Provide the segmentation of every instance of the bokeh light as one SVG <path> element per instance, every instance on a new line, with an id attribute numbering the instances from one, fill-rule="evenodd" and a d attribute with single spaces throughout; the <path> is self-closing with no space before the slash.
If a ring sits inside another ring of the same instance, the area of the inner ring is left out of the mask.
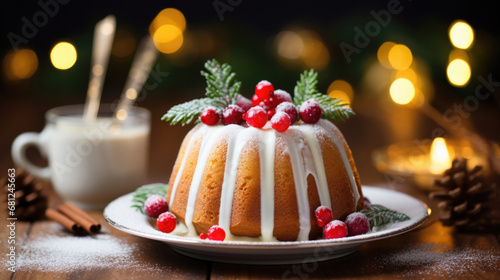
<path id="1" fill-rule="evenodd" d="M 291 30 L 286 30 L 282 31 L 276 36 L 274 44 L 276 49 L 276 53 L 281 62 L 288 66 L 292 66 L 296 68 L 313 68 L 317 70 L 321 70 L 325 68 L 330 61 L 330 51 L 321 38 L 316 32 L 305 29 L 298 28 Z"/>
<path id="2" fill-rule="evenodd" d="M 296 32 L 292 31 L 283 31 L 278 34 L 276 38 L 278 55 L 282 56 L 283 58 L 290 59 L 298 59 L 303 51 L 304 49 L 304 41 L 302 37 Z"/>
<path id="3" fill-rule="evenodd" d="M 155 45 L 160 52 L 170 54 L 168 53 L 173 53 L 177 51 L 182 46 L 183 42 L 183 34 L 181 29 L 174 25 L 168 24 L 167 25 L 163 25 L 154 32 L 153 38 Z"/>
<path id="4" fill-rule="evenodd" d="M 327 94 L 331 97 L 343 100 L 342 104 L 343 103 L 347 103 L 349 108 L 352 102 L 354 95 L 352 86 L 347 82 L 343 80 L 334 80 L 330 85 L 327 90 Z"/>
<path id="5" fill-rule="evenodd" d="M 390 95 L 392 99 L 395 103 L 403 105 L 407 104 L 411 102 L 415 96 L 415 88 L 412 82 L 409 80 L 405 78 L 400 78 L 398 79 L 397 79 L 391 84 L 390 89 Z"/>
<path id="6" fill-rule="evenodd" d="M 160 27 L 164 25 L 174 25 L 184 33 L 186 26 L 186 21 L 183 13 L 178 10 L 174 8 L 166 8 L 159 12 L 157 16 L 154 19 L 150 26 L 150 33 L 152 37 Z"/>
<path id="7" fill-rule="evenodd" d="M 384 42 L 379 48 L 377 52 L 377 56 L 378 60 L 382 66 L 386 67 L 384 68 L 392 69 L 392 67 L 389 61 L 389 52 L 392 48 L 392 47 L 396 45 L 394 42 L 393 42 L 387 41 L 389 42 Z"/>
<path id="8" fill-rule="evenodd" d="M 447 68 L 447 75 L 449 82 L 453 85 L 458 87 L 465 86 L 468 82 L 470 78 L 471 74 L 471 70 L 469 64 L 465 61 L 461 59 L 453 59 L 449 64 Z"/>
<path id="9" fill-rule="evenodd" d="M 71 68 L 75 63 L 77 59 L 77 53 L 75 47 L 71 43 L 65 42 L 60 42 L 53 47 L 50 54 L 50 58 L 52 63 L 54 67 L 61 70 L 65 70 Z"/>
<path id="10" fill-rule="evenodd" d="M 3 68 L 7 78 L 11 80 L 18 80 L 27 79 L 31 77 L 36 71 L 38 67 L 38 58 L 36 54 L 33 50 L 27 49 L 22 49 L 17 52 L 12 51 L 5 56 L 3 63 Z"/>
<path id="11" fill-rule="evenodd" d="M 413 59 L 413 57 L 411 51 L 407 46 L 400 44 L 394 44 L 389 51 L 388 56 L 388 60 L 390 64 L 394 69 L 399 70 L 403 70 L 409 68 L 412 63 Z"/>
<path id="12" fill-rule="evenodd" d="M 463 21 L 460 20 L 453 22 L 449 30 L 449 37 L 452 44 L 456 47 L 462 49 L 466 49 L 470 47 L 474 40 L 474 32 L 471 26 L 467 23 Z"/>

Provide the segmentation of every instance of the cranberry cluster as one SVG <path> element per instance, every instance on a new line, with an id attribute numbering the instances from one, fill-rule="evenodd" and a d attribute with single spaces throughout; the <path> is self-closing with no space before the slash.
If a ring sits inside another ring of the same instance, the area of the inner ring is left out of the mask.
<path id="1" fill-rule="evenodd" d="M 145 212 L 151 217 L 157 218 L 157 226 L 159 230 L 163 232 L 168 233 L 172 232 L 176 227 L 177 223 L 176 216 L 172 213 L 167 211 L 169 208 L 166 200 L 163 196 L 157 195 L 152 195 L 148 197 L 145 203 Z"/>
<path id="2" fill-rule="evenodd" d="M 230 105 L 223 110 L 222 115 L 213 107 L 206 108 L 202 113 L 200 117 L 201 121 L 207 125 L 216 125 L 221 118 L 224 125 L 233 124 L 241 124 L 244 120 L 249 125 L 256 128 L 263 128 L 269 120 L 271 123 L 271 127 L 280 132 L 284 132 L 295 122 L 300 118 L 303 122 L 311 124 L 316 123 L 321 118 L 322 112 L 319 103 L 313 99 L 308 100 L 300 106 L 300 111 L 292 102 L 291 94 L 283 90 L 275 90 L 273 85 L 270 82 L 263 80 L 256 85 L 255 92 L 251 100 L 239 95 L 236 105 Z"/>
<path id="3" fill-rule="evenodd" d="M 356 212 L 352 213 L 346 217 L 345 221 L 337 220 L 333 220 L 333 215 L 332 210 L 325 206 L 321 206 L 316 209 L 315 213 L 316 221 L 319 227 L 323 227 L 323 236 L 327 239 L 335 239 L 344 237 L 349 236 L 354 236 L 367 233 L 370 229 L 369 219 L 361 212 Z"/>
<path id="4" fill-rule="evenodd" d="M 176 227 L 177 223 L 176 216 L 172 213 L 167 211 L 169 208 L 166 200 L 163 196 L 157 195 L 152 195 L 145 201 L 145 212 L 151 217 L 157 218 L 157 226 L 159 230 L 163 232 L 168 233 L 172 232 Z M 223 241 L 225 238 L 225 232 L 221 227 L 217 226 L 212 226 L 209 230 L 207 234 L 202 233 L 200 236 L 201 239 L 207 239 L 217 241 Z"/>

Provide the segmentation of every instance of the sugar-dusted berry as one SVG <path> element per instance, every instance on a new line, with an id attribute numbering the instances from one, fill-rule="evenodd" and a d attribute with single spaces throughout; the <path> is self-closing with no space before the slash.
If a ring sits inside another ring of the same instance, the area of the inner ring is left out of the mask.
<path id="1" fill-rule="evenodd" d="M 282 111 L 278 111 L 271 119 L 271 127 L 277 131 L 280 132 L 284 132 L 290 127 L 291 123 L 291 122 L 290 118 L 288 114 Z"/>
<path id="2" fill-rule="evenodd" d="M 237 99 L 237 105 L 242 108 L 245 112 L 249 110 L 253 105 L 252 106 L 252 101 L 245 97 L 240 94 L 238 94 Z"/>
<path id="3" fill-rule="evenodd" d="M 272 107 L 276 108 L 278 105 L 284 102 L 292 102 L 292 99 L 290 94 L 284 90 L 278 89 L 279 90 L 275 90 L 272 99 Z"/>
<path id="4" fill-rule="evenodd" d="M 366 215 L 360 212 L 354 212 L 347 216 L 345 223 L 346 224 L 348 228 L 349 236 L 354 236 L 367 233 L 370 229 L 370 225 L 369 220 Z"/>
<path id="5" fill-rule="evenodd" d="M 264 80 L 262 81 L 260 81 L 256 86 L 255 90 L 255 94 L 262 100 L 270 100 L 273 95 L 274 89 L 273 85 L 268 81 Z"/>
<path id="6" fill-rule="evenodd" d="M 212 107 L 208 107 L 201 113 L 200 118 L 201 122 L 207 125 L 216 125 L 218 122 L 220 118 L 220 116 L 216 109 Z"/>
<path id="7" fill-rule="evenodd" d="M 296 121 L 298 116 L 298 112 L 297 109 L 293 103 L 286 101 L 284 102 L 283 102 L 276 107 L 276 110 L 277 112 L 282 111 L 288 114 L 290 118 L 292 124 Z"/>
<path id="8" fill-rule="evenodd" d="M 215 225 L 208 230 L 207 237 L 209 240 L 218 241 L 223 241 L 225 238 L 225 232 L 223 228 L 219 226 Z"/>
<path id="9" fill-rule="evenodd" d="M 157 226 L 159 230 L 165 233 L 169 233 L 173 231 L 175 228 L 177 223 L 176 216 L 170 212 L 164 212 L 158 217 L 157 222 Z"/>
<path id="10" fill-rule="evenodd" d="M 318 122 L 321 117 L 322 113 L 321 107 L 317 101 L 313 99 L 310 99 L 306 101 L 300 106 L 300 117 L 305 123 L 314 124 L 314 123 Z"/>
<path id="11" fill-rule="evenodd" d="M 248 125 L 253 126 L 251 127 L 261 128 L 267 123 L 268 119 L 268 117 L 267 113 L 263 108 L 259 106 L 255 106 L 255 107 L 250 108 L 246 114 L 245 115 L 245 119 L 248 124 Z"/>
<path id="12" fill-rule="evenodd" d="M 149 196 L 144 205 L 144 209 L 146 213 L 147 214 L 151 217 L 157 217 L 161 214 L 167 211 L 168 211 L 168 204 L 166 200 L 163 196 L 157 195 L 152 195 L 150 196 Z"/>
<path id="13" fill-rule="evenodd" d="M 343 222 L 339 220 L 334 220 L 330 222 L 323 228 L 323 234 L 326 239 L 334 239 L 346 237 L 348 234 L 348 230 L 347 225 Z"/>
<path id="14" fill-rule="evenodd" d="M 235 124 L 241 124 L 243 121 L 243 115 L 245 112 L 242 108 L 236 105 L 229 105 L 223 112 L 223 118 L 222 120 L 224 125 Z"/>
<path id="15" fill-rule="evenodd" d="M 315 211 L 315 213 L 316 221 L 319 227 L 323 227 L 327 224 L 333 220 L 333 214 L 331 209 L 325 206 L 319 206 Z"/>
<path id="16" fill-rule="evenodd" d="M 201 238 L 199 239 L 205 240 L 207 238 L 207 234 L 206 234 L 202 232 L 203 233 L 200 233 L 199 237 Z"/>

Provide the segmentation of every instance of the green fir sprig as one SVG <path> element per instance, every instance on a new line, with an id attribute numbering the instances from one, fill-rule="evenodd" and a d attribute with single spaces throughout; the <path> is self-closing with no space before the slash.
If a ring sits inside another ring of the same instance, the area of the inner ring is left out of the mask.
<path id="1" fill-rule="evenodd" d="M 237 99 L 241 86 L 241 82 L 235 79 L 236 74 L 232 71 L 232 67 L 227 64 L 220 64 L 217 60 L 213 59 L 206 62 L 205 65 L 206 71 L 201 71 L 201 75 L 205 77 L 207 84 L 205 98 L 192 100 L 172 107 L 162 118 L 162 120 L 169 122 L 172 126 L 180 122 L 183 126 L 190 123 L 194 120 L 199 122 L 199 117 L 205 108 L 211 106 L 221 111 L 228 106 L 237 103 Z"/>
<path id="2" fill-rule="evenodd" d="M 403 213 L 398 212 L 394 210 L 389 209 L 381 205 L 377 204 L 370 204 L 367 208 L 359 211 L 364 214 L 368 217 L 370 224 L 370 228 L 379 227 L 391 223 L 400 222 L 405 221 L 410 219 L 410 217 Z"/>
<path id="3" fill-rule="evenodd" d="M 293 101 L 296 106 L 299 106 L 306 101 L 310 99 L 315 99 L 319 104 L 322 110 L 322 118 L 323 118 L 335 121 L 344 121 L 354 114 L 351 108 L 347 107 L 348 103 L 343 103 L 341 99 L 336 99 L 324 94 L 319 93 L 316 88 L 317 84 L 317 79 L 318 73 L 311 69 L 302 73 L 298 82 L 294 90 L 294 96 Z"/>
<path id="4" fill-rule="evenodd" d="M 152 195 L 158 195 L 163 196 L 165 197 L 167 192 L 168 186 L 167 184 L 157 183 L 155 184 L 151 184 L 142 186 L 135 191 L 133 195 L 131 207 L 136 209 L 136 211 L 139 211 L 144 214 L 144 205 L 147 199 Z"/>

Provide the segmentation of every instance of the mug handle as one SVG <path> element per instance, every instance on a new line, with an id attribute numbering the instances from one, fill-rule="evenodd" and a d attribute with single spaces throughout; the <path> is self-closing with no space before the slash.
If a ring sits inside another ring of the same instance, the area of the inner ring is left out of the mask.
<path id="1" fill-rule="evenodd" d="M 40 167 L 30 162 L 26 156 L 26 150 L 29 146 L 33 146 L 37 147 L 40 151 L 42 155 L 45 155 L 46 153 L 44 148 L 40 141 L 40 133 L 28 132 L 20 135 L 15 139 L 12 145 L 11 152 L 14 163 L 19 166 L 25 169 L 31 173 L 35 176 L 40 178 L 49 180 L 51 177 L 50 167 Z"/>

